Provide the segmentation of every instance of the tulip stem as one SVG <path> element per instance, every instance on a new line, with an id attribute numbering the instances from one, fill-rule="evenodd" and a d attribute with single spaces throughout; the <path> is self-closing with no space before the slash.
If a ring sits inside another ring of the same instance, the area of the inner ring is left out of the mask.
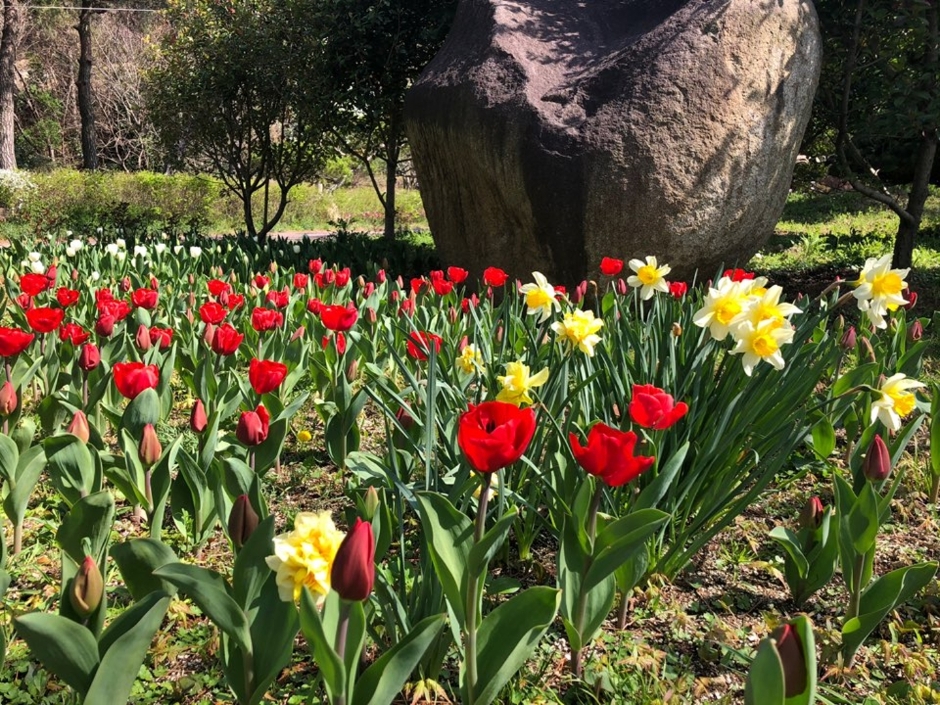
<path id="1" fill-rule="evenodd" d="M 479 610 L 479 598 L 480 576 L 468 575 L 468 583 L 466 611 L 465 655 L 466 675 L 466 699 L 467 705 L 472 705 L 475 701 L 475 689 L 477 681 L 477 618 Z M 474 534 L 474 543 L 480 543 L 484 534 L 490 484 L 492 478 L 490 473 L 483 473 Z"/>
<path id="2" fill-rule="evenodd" d="M 863 553 L 856 556 L 852 572 L 852 582 L 850 600 L 846 616 L 846 621 L 855 618 L 858 614 L 861 593 L 862 589 L 861 582 L 864 569 L 866 556 Z"/>
<path id="3" fill-rule="evenodd" d="M 617 627 L 618 630 L 623 630 L 626 626 L 629 603 L 627 594 L 625 591 L 621 593 L 621 602 L 618 610 Z"/>
<path id="4" fill-rule="evenodd" d="M 349 623 L 350 619 L 351 603 L 341 598 L 340 603 L 339 623 L 338 623 L 335 650 L 341 662 L 345 665 L 345 656 Z M 346 701 L 345 693 L 340 693 L 334 701 L 334 705 L 345 705 Z"/>
<path id="5" fill-rule="evenodd" d="M 932 479 L 930 493 L 930 502 L 935 505 L 938 503 L 938 499 L 940 499 L 940 475 L 934 475 Z"/>
<path id="6" fill-rule="evenodd" d="M 12 554 L 16 555 L 22 550 L 22 541 L 23 527 L 22 522 L 14 522 L 13 539 L 13 545 Z"/>
<path id="7" fill-rule="evenodd" d="M 597 516 L 603 495 L 604 487 L 603 483 L 598 483 L 592 498 L 589 510 L 587 528 L 590 549 L 593 553 L 586 558 L 582 576 L 586 575 L 590 569 L 593 562 L 593 555 L 597 521 Z M 587 592 L 582 587 L 579 592 L 574 617 L 574 626 L 580 636 L 585 617 L 587 596 Z M 582 672 L 582 648 L 572 649 L 571 665 L 574 675 L 580 679 Z"/>

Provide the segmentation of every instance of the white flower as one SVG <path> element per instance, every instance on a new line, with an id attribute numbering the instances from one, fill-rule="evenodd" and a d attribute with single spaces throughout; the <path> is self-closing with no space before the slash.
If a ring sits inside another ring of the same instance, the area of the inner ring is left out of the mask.
<path id="1" fill-rule="evenodd" d="M 72 249 L 73 251 L 77 252 L 81 250 L 83 246 L 82 240 L 74 239 L 69 243 L 68 247 Z"/>
<path id="2" fill-rule="evenodd" d="M 124 239 L 119 237 L 116 241 L 117 246 L 121 249 L 126 249 L 126 243 Z"/>
<path id="3" fill-rule="evenodd" d="M 126 252 L 122 250 L 118 252 L 116 256 L 118 261 L 123 263 L 125 261 L 126 257 Z"/>
<path id="4" fill-rule="evenodd" d="M 781 319 L 766 319 L 756 326 L 748 320 L 738 325 L 734 332 L 737 342 L 736 346 L 730 353 L 735 354 L 743 354 L 742 362 L 745 373 L 750 377 L 754 368 L 761 360 L 765 360 L 778 370 L 784 369 L 785 363 L 780 350 L 780 346 L 792 342 L 794 335 L 794 330 L 790 325 Z"/>
<path id="5" fill-rule="evenodd" d="M 919 381 L 907 378 L 904 373 L 898 373 L 885 380 L 879 389 L 882 396 L 876 401 L 872 403 L 871 414 L 872 424 L 878 418 L 890 431 L 897 432 L 901 426 L 901 417 L 908 415 L 915 409 L 916 397 L 910 389 L 921 388 L 925 385 Z"/>
<path id="6" fill-rule="evenodd" d="M 100 277 L 100 276 L 99 272 L 95 271 L 91 272 L 91 277 L 92 281 L 98 281 Z"/>
<path id="7" fill-rule="evenodd" d="M 116 256 L 119 252 L 119 248 L 117 244 L 113 243 L 109 243 L 106 247 L 106 251 L 112 256 Z"/>
<path id="8" fill-rule="evenodd" d="M 542 323 L 551 317 L 553 309 L 557 311 L 560 310 L 560 305 L 556 298 L 556 293 L 554 288 L 540 272 L 533 272 L 534 283 L 523 285 L 519 291 L 524 295 L 527 308 L 527 315 L 539 314 L 538 323 Z"/>
<path id="9" fill-rule="evenodd" d="M 68 230 L 65 232 L 65 236 L 68 237 L 72 237 L 74 231 Z"/>
<path id="10" fill-rule="evenodd" d="M 44 264 L 40 261 L 34 261 L 30 263 L 31 270 L 35 273 L 40 274 L 44 273 L 46 268 Z"/>
<path id="11" fill-rule="evenodd" d="M 179 255 L 183 248 L 183 246 L 181 245 L 174 245 L 173 250 L 174 254 Z"/>
<path id="12" fill-rule="evenodd" d="M 902 292 L 909 286 L 904 280 L 910 269 L 891 269 L 892 254 L 888 254 L 879 259 L 871 258 L 867 259 L 859 278 L 855 283 L 856 288 L 852 295 L 857 299 L 859 309 L 867 315 L 873 326 L 880 329 L 888 327 L 884 317 L 888 313 L 907 303 Z"/>
<path id="13" fill-rule="evenodd" d="M 166 249 L 167 245 L 161 242 L 154 245 L 154 249 L 157 255 L 161 255 Z"/>
<path id="14" fill-rule="evenodd" d="M 294 254 L 299 254 L 301 251 L 301 246 L 298 244 L 294 244 L 292 247 Z"/>
<path id="15" fill-rule="evenodd" d="M 740 282 L 733 282 L 730 278 L 724 277 L 717 282 L 717 287 L 710 287 L 703 306 L 693 316 L 693 321 L 697 326 L 709 328 L 710 336 L 716 340 L 723 340 L 728 334 L 735 318 L 741 314 L 747 301 L 747 295 Z"/>
<path id="16" fill-rule="evenodd" d="M 71 247 L 67 247 L 65 251 L 66 256 L 71 258 L 72 257 L 76 256 L 76 251 L 72 248 Z"/>
<path id="17" fill-rule="evenodd" d="M 36 262 L 41 260 L 41 253 L 33 251 L 28 254 L 28 260 L 31 262 Z"/>
<path id="18" fill-rule="evenodd" d="M 672 270 L 669 265 L 658 266 L 657 257 L 648 255 L 645 262 L 638 259 L 629 260 L 629 266 L 636 273 L 627 279 L 627 284 L 635 288 L 640 288 L 641 299 L 646 300 L 651 299 L 655 291 L 669 293 L 669 286 L 664 277 Z"/>
<path id="19" fill-rule="evenodd" d="M 134 250 L 134 256 L 146 257 L 147 253 L 147 247 L 139 245 L 135 245 Z"/>
<path id="20" fill-rule="evenodd" d="M 189 253 L 192 259 L 198 258 L 202 253 L 202 248 L 195 246 L 191 246 L 189 249 Z"/>
<path id="21" fill-rule="evenodd" d="M 103 227 L 100 226 L 96 228 L 96 233 L 100 235 L 103 233 Z"/>

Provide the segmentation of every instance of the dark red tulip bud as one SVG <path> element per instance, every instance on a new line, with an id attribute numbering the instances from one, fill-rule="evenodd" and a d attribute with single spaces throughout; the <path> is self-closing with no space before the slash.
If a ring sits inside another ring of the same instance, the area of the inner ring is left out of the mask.
<path id="1" fill-rule="evenodd" d="M 916 304 L 918 297 L 917 292 L 911 291 L 908 294 L 908 303 L 904 305 L 905 310 L 910 310 L 914 308 Z"/>
<path id="2" fill-rule="evenodd" d="M 95 330 L 96 334 L 102 337 L 110 337 L 113 333 L 116 320 L 114 317 L 108 314 L 101 314 L 95 324 Z"/>
<path id="3" fill-rule="evenodd" d="M 800 528 L 818 529 L 821 524 L 824 513 L 824 508 L 819 496 L 812 496 L 806 503 L 799 517 L 799 524 Z"/>
<path id="4" fill-rule="evenodd" d="M 120 280 L 119 286 L 120 290 L 125 293 L 129 291 L 131 287 L 131 282 L 129 277 L 125 277 Z"/>
<path id="5" fill-rule="evenodd" d="M 924 332 L 923 326 L 919 320 L 914 320 L 908 329 L 908 340 L 911 342 L 916 342 L 922 339 Z"/>
<path id="6" fill-rule="evenodd" d="M 158 462 L 162 454 L 162 447 L 153 425 L 148 423 L 144 427 L 138 450 L 141 461 L 146 467 L 152 466 Z"/>
<path id="7" fill-rule="evenodd" d="M 846 350 L 851 350 L 855 348 L 857 341 L 857 332 L 855 326 L 850 326 L 842 335 L 839 343 L 842 348 Z"/>
<path id="8" fill-rule="evenodd" d="M 399 408 L 396 412 L 395 416 L 401 426 L 406 432 L 411 430 L 415 423 L 415 421 L 411 414 L 403 408 Z"/>
<path id="9" fill-rule="evenodd" d="M 792 698 L 806 691 L 808 684 L 808 674 L 806 666 L 806 660 L 802 642 L 798 632 L 791 624 L 783 624 L 772 632 L 771 637 L 776 642 L 775 646 L 783 666 L 785 691 L 785 698 Z"/>
<path id="10" fill-rule="evenodd" d="M 228 527 L 229 535 L 236 548 L 241 549 L 259 525 L 259 517 L 251 505 L 249 497 L 244 494 L 238 497 L 233 506 L 228 519 Z"/>
<path id="11" fill-rule="evenodd" d="M 87 343 L 82 346 L 78 362 L 80 368 L 86 373 L 91 371 L 99 365 L 101 360 L 100 356 L 100 352 L 96 345 L 91 343 Z"/>
<path id="12" fill-rule="evenodd" d="M 247 446 L 252 447 L 263 443 L 267 438 L 269 431 L 270 416 L 263 405 L 259 405 L 254 411 L 246 411 L 241 413 L 236 429 L 236 436 L 240 442 Z"/>
<path id="13" fill-rule="evenodd" d="M 77 410 L 67 428 L 67 432 L 77 437 L 87 444 L 89 442 L 90 434 L 90 427 L 86 416 L 82 410 Z"/>
<path id="14" fill-rule="evenodd" d="M 305 326 L 299 326 L 292 335 L 290 340 L 292 342 L 298 339 L 303 337 L 305 333 Z"/>
<path id="15" fill-rule="evenodd" d="M 5 381 L 0 389 L 0 415 L 4 416 L 8 416 L 16 410 L 18 403 L 18 397 L 16 391 L 11 382 Z"/>
<path id="16" fill-rule="evenodd" d="M 366 311 L 366 318 L 371 325 L 375 324 L 377 320 L 377 313 L 374 308 L 368 307 Z"/>
<path id="17" fill-rule="evenodd" d="M 83 618 L 90 616 L 100 605 L 104 590 L 103 578 L 95 561 L 92 557 L 86 555 L 78 572 L 73 579 L 69 593 L 69 600 L 76 613 Z"/>
<path id="18" fill-rule="evenodd" d="M 193 432 L 197 434 L 200 434 L 204 432 L 208 424 L 207 416 L 204 404 L 201 399 L 197 399 L 192 408 L 190 416 L 190 427 Z"/>
<path id="19" fill-rule="evenodd" d="M 362 601 L 367 600 L 373 589 L 375 569 L 374 565 L 375 553 L 375 543 L 371 524 L 357 518 L 355 524 L 340 545 L 334 560 L 331 573 L 331 588 L 337 592 L 341 598 L 350 601 Z"/>
<path id="20" fill-rule="evenodd" d="M 880 482 L 886 480 L 889 476 L 892 469 L 890 455 L 887 447 L 880 435 L 876 434 L 866 453 L 863 464 L 863 471 L 866 478 L 873 482 Z"/>
<path id="21" fill-rule="evenodd" d="M 149 329 L 145 325 L 141 324 L 138 328 L 135 338 L 135 342 L 137 346 L 141 351 L 145 351 L 149 350 L 151 346 L 151 342 Z"/>

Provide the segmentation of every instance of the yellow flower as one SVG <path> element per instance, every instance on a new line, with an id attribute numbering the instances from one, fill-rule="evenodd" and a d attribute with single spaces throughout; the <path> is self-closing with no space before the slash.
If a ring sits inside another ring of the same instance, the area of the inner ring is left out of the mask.
<path id="1" fill-rule="evenodd" d="M 310 431 L 305 429 L 298 432 L 297 437 L 298 442 L 303 443 L 307 443 L 311 441 L 312 435 Z"/>
<path id="2" fill-rule="evenodd" d="M 533 272 L 534 283 L 523 285 L 519 291 L 524 295 L 528 315 L 539 314 L 538 323 L 542 323 L 552 315 L 553 310 L 560 310 L 560 305 L 556 298 L 556 292 L 554 288 L 540 272 Z"/>
<path id="3" fill-rule="evenodd" d="M 566 313 L 562 322 L 556 322 L 552 324 L 552 328 L 563 340 L 567 340 L 572 346 L 576 346 L 588 356 L 593 357 L 594 353 L 594 346 L 602 340 L 597 333 L 604 324 L 603 320 L 598 318 L 590 310 L 577 310 Z"/>
<path id="4" fill-rule="evenodd" d="M 768 289 L 760 288 L 754 289 L 745 301 L 744 308 L 731 322 L 732 327 L 746 320 L 751 322 L 756 328 L 764 320 L 774 320 L 781 326 L 786 318 L 802 311 L 792 304 L 778 301 L 783 289 L 776 285 Z"/>
<path id="5" fill-rule="evenodd" d="M 879 418 L 890 431 L 898 431 L 901 426 L 901 417 L 908 415 L 914 410 L 916 402 L 915 394 L 908 390 L 926 386 L 922 383 L 906 377 L 904 373 L 897 373 L 886 380 L 879 389 L 882 398 L 872 403 L 871 414 L 872 423 Z"/>
<path id="6" fill-rule="evenodd" d="M 744 287 L 738 282 L 733 282 L 730 278 L 722 277 L 715 287 L 710 287 L 703 307 L 696 312 L 693 317 L 693 322 L 700 327 L 708 327 L 712 338 L 716 340 L 723 340 L 728 334 L 735 320 L 744 311 L 748 295 Z"/>
<path id="7" fill-rule="evenodd" d="M 629 266 L 636 273 L 627 279 L 627 284 L 635 288 L 640 288 L 640 295 L 643 300 L 647 300 L 651 298 L 656 290 L 665 293 L 669 293 L 669 286 L 664 277 L 672 270 L 669 265 L 658 266 L 657 257 L 648 255 L 645 260 L 633 259 L 629 261 Z"/>
<path id="8" fill-rule="evenodd" d="M 735 329 L 736 346 L 730 353 L 735 354 L 743 354 L 742 363 L 746 374 L 750 376 L 754 368 L 761 360 L 765 360 L 778 370 L 783 369 L 785 364 L 780 349 L 781 345 L 792 342 L 794 331 L 791 326 L 776 319 L 766 319 L 756 326 L 749 321 L 745 321 Z"/>
<path id="9" fill-rule="evenodd" d="M 294 531 L 274 537 L 274 555 L 266 558 L 267 566 L 275 571 L 279 597 L 284 601 L 297 601 L 301 594 L 302 587 L 306 586 L 316 595 L 322 598 L 329 592 L 331 568 L 344 534 L 336 529 L 329 512 L 301 513 L 295 517 Z"/>
<path id="10" fill-rule="evenodd" d="M 884 318 L 887 313 L 907 303 L 902 292 L 909 286 L 904 280 L 910 269 L 891 269 L 892 254 L 888 254 L 879 259 L 869 258 L 865 264 L 859 278 L 855 283 L 856 288 L 852 295 L 857 299 L 859 309 L 865 313 L 876 328 L 887 328 L 887 323 Z"/>
<path id="11" fill-rule="evenodd" d="M 467 374 L 471 374 L 478 370 L 483 371 L 483 360 L 481 352 L 472 344 L 467 344 L 462 350 L 460 355 L 457 359 L 456 364 L 459 369 Z"/>
<path id="12" fill-rule="evenodd" d="M 523 403 L 532 404 L 533 400 L 528 394 L 531 389 L 541 386 L 548 380 L 549 372 L 547 367 L 543 369 L 534 376 L 530 376 L 530 367 L 518 361 L 506 364 L 506 375 L 497 378 L 502 388 L 497 396 L 497 400 L 510 403 L 520 407 Z"/>

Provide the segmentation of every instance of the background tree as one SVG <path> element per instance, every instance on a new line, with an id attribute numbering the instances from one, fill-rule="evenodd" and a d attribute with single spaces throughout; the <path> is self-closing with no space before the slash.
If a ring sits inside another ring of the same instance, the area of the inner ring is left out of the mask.
<path id="1" fill-rule="evenodd" d="M 816 0 L 825 39 L 824 65 L 814 116 L 817 137 L 825 129 L 832 134 L 839 167 L 856 190 L 890 208 L 900 218 L 892 259 L 896 267 L 911 267 L 915 237 L 919 230 L 937 149 L 937 131 L 940 126 L 940 63 L 938 59 L 938 0 Z M 881 177 L 888 166 L 899 166 L 894 172 L 912 186 L 906 195 Z"/>
<path id="2" fill-rule="evenodd" d="M 97 12 L 93 4 L 102 0 L 81 0 L 76 28 L 79 38 L 79 56 L 76 82 L 78 107 L 81 120 L 81 136 L 82 168 L 91 170 L 98 169 L 97 140 L 95 125 L 94 97 L 92 86 L 92 47 L 91 20 L 93 13 Z"/>
<path id="3" fill-rule="evenodd" d="M 147 80 L 150 111 L 167 149 L 183 162 L 197 169 L 210 168 L 241 201 L 247 232 L 262 243 L 284 212 L 291 187 L 313 178 L 323 165 L 322 126 L 315 106 L 307 104 L 302 61 L 308 27 L 295 13 L 293 6 L 274 0 L 175 0 L 169 4 L 166 15 L 170 29 L 160 42 L 158 56 Z"/>
<path id="4" fill-rule="evenodd" d="M 452 21 L 457 0 L 290 0 L 298 15 L 308 22 L 308 103 L 319 104 L 331 135 L 339 150 L 354 157 L 363 164 L 384 210 L 384 235 L 391 240 L 395 235 L 395 196 L 396 182 L 406 143 L 402 118 L 405 93 L 442 44 Z M 373 166 L 375 159 L 384 165 L 384 185 Z"/>
<path id="5" fill-rule="evenodd" d="M 17 165 L 15 150 L 15 111 L 14 100 L 15 78 L 15 64 L 19 42 L 21 9 L 18 0 L 3 0 L 2 27 L 0 34 L 0 169 L 15 169 Z"/>

